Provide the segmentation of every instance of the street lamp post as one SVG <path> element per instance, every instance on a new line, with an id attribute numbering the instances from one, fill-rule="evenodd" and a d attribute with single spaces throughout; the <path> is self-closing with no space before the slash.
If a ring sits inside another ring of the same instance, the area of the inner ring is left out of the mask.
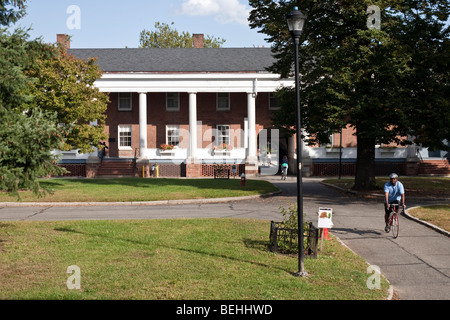
<path id="1" fill-rule="evenodd" d="M 303 31 L 303 27 L 306 20 L 306 16 L 298 10 L 298 7 L 294 7 L 293 10 L 286 17 L 289 30 L 294 41 L 295 79 L 296 103 L 296 130 L 297 164 L 297 200 L 298 222 L 298 246 L 299 250 L 298 259 L 298 263 L 299 271 L 294 275 L 304 277 L 308 275 L 304 268 L 304 259 L 303 240 L 304 236 L 303 223 L 303 205 L 302 182 L 302 150 L 301 127 L 300 98 L 299 69 L 299 55 L 298 57 L 299 41 L 300 37 Z"/>

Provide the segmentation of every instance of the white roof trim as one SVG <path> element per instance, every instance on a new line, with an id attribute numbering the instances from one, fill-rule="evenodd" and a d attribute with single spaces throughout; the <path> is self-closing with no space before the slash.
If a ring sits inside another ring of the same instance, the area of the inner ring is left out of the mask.
<path id="1" fill-rule="evenodd" d="M 258 73 L 174 73 L 169 74 L 153 73 L 106 73 L 94 84 L 103 92 L 246 92 L 250 93 L 265 92 L 273 92 L 282 87 L 293 86 L 295 82 L 291 79 L 280 79 L 280 76 L 276 74 Z"/>

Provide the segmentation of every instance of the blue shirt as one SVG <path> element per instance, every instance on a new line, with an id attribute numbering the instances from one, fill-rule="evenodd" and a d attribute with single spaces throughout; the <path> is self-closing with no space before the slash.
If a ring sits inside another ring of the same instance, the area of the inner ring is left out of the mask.
<path id="1" fill-rule="evenodd" d="M 389 193 L 388 198 L 389 203 L 390 203 L 397 200 L 398 201 L 402 200 L 401 199 L 401 195 L 405 193 L 404 190 L 403 184 L 399 181 L 396 182 L 395 187 L 389 180 L 384 186 L 384 190 L 385 194 L 387 192 Z"/>

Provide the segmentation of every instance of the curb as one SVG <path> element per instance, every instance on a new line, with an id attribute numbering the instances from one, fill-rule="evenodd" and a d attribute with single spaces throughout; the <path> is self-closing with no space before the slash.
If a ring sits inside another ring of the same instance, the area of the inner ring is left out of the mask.
<path id="1" fill-rule="evenodd" d="M 271 197 L 283 193 L 279 190 L 268 194 L 237 197 L 218 198 L 198 199 L 174 200 L 148 201 L 116 202 L 41 202 L 0 202 L 0 207 L 62 207 L 73 206 L 77 207 L 96 206 L 148 206 L 171 205 L 197 204 L 218 203 L 249 200 Z"/>

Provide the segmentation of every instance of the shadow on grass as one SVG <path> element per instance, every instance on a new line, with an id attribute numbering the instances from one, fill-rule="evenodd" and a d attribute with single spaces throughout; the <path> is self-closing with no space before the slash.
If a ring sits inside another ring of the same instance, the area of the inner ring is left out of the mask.
<path id="1" fill-rule="evenodd" d="M 52 189 L 59 188 L 63 188 L 66 184 L 61 181 L 55 180 L 42 180 L 38 183 L 42 186 L 40 187 L 44 187 Z"/>
<path id="2" fill-rule="evenodd" d="M 270 244 L 269 241 L 265 241 L 259 240 L 249 239 L 247 238 L 243 240 L 244 244 L 247 248 L 254 249 L 265 252 L 270 251 L 269 248 Z"/>
<path id="3" fill-rule="evenodd" d="M 151 244 L 146 242 L 129 239 L 125 238 L 113 237 L 111 235 L 107 235 L 98 233 L 90 233 L 79 231 L 73 228 L 62 227 L 64 228 L 54 228 L 55 231 L 65 232 L 84 235 L 84 236 L 95 237 L 103 238 L 109 241 L 115 241 L 128 242 L 136 245 L 161 247 L 180 251 L 184 252 L 193 253 L 205 256 L 216 258 L 225 259 L 236 262 L 247 263 L 260 267 L 279 270 L 287 273 L 292 274 L 292 270 L 288 270 L 263 263 L 234 257 L 222 254 L 209 252 L 188 248 L 170 246 L 165 244 L 160 243 L 156 244 Z M 248 248 L 255 248 L 262 252 L 268 252 L 267 242 L 249 239 L 244 239 L 243 241 L 245 246 Z"/>

